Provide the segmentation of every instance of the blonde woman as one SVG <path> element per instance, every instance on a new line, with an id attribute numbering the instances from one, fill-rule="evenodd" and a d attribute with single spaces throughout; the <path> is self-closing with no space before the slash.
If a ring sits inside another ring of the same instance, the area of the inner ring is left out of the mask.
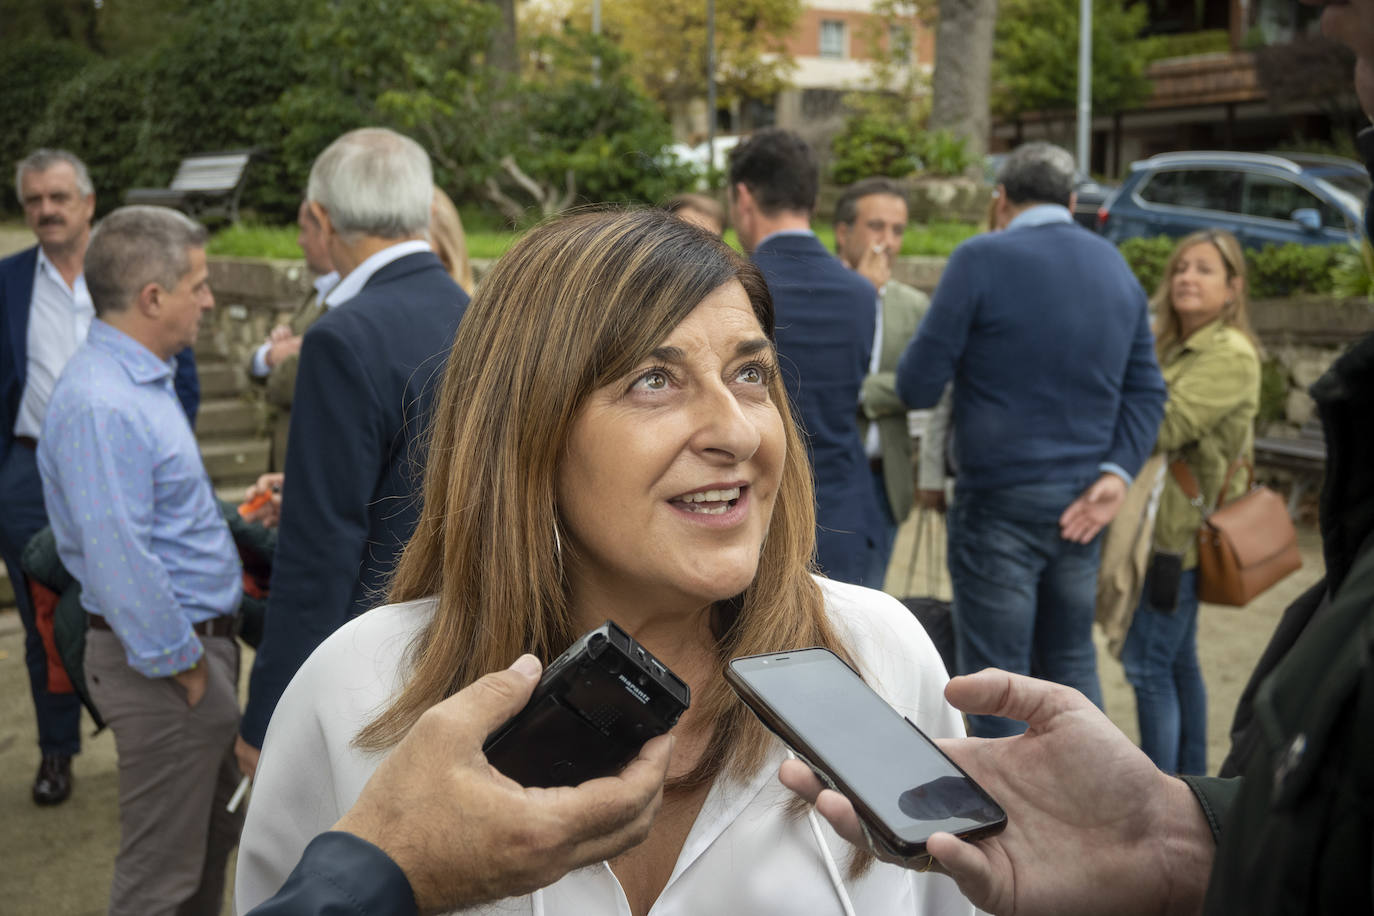
<path id="1" fill-rule="evenodd" d="M 1181 459 L 1196 477 L 1206 506 L 1216 505 L 1227 469 L 1237 457 L 1249 457 L 1253 446 L 1253 423 L 1258 410 L 1260 370 L 1257 345 L 1247 317 L 1245 260 L 1240 245 L 1232 234 L 1220 230 L 1193 233 L 1180 241 L 1169 260 L 1154 300 L 1156 351 L 1169 393 L 1156 447 L 1170 461 Z M 1142 749 L 1165 772 L 1193 775 L 1206 774 L 1206 691 L 1196 652 L 1197 612 L 1196 535 L 1203 518 L 1171 474 L 1166 474 L 1154 531 L 1154 547 L 1143 590 L 1121 653 L 1126 675 L 1135 689 Z M 1244 474 L 1232 478 L 1228 498 L 1245 488 Z"/>
<path id="2" fill-rule="evenodd" d="M 429 230 L 430 241 L 436 255 L 450 275 L 465 292 L 472 293 L 474 286 L 474 279 L 470 264 L 465 235 L 459 214 L 451 199 L 439 186 L 435 185 L 431 207 L 431 220 Z"/>
<path id="3" fill-rule="evenodd" d="M 723 665 L 734 656 L 815 645 L 830 647 L 854 664 L 879 693 L 930 735 L 962 734 L 960 718 L 941 696 L 947 675 L 930 640 L 900 603 L 878 592 L 814 576 L 814 501 L 808 462 L 777 371 L 771 298 L 759 271 L 711 235 L 661 210 L 585 214 L 546 224 L 519 241 L 484 280 L 459 329 L 433 421 L 421 517 L 395 574 L 389 604 L 338 629 L 304 665 L 282 698 L 267 735 L 239 859 L 237 905 L 247 909 L 277 890 L 308 841 L 350 808 L 369 776 L 425 710 L 528 650 L 547 663 L 582 633 L 612 618 L 689 684 L 693 704 L 678 722 L 661 812 L 645 842 L 606 863 L 578 871 L 533 894 L 499 902 L 492 911 L 570 916 L 590 913 L 707 912 L 764 914 L 969 913 L 972 909 L 946 877 L 911 873 L 852 850 L 776 781 L 784 750 L 737 700 L 722 677 Z"/>

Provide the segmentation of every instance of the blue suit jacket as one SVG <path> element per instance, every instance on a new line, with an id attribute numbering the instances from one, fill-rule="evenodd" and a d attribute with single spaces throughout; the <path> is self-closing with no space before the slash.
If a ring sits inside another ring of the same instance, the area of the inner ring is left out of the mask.
<path id="1" fill-rule="evenodd" d="M 25 383 L 27 367 L 27 335 L 33 286 L 37 263 L 38 245 L 0 260 L 0 462 L 4 458 L 13 439 L 13 432 Z M 176 392 L 193 426 L 199 402 L 199 387 L 193 350 L 189 348 L 177 355 Z"/>
<path id="2" fill-rule="evenodd" d="M 858 408 L 863 378 L 867 376 L 875 329 L 877 293 L 866 279 L 844 267 L 813 235 L 788 234 L 770 237 L 754 251 L 753 260 L 764 274 L 775 304 L 777 346 L 788 395 L 809 446 L 816 486 L 817 510 L 817 556 L 822 571 L 832 579 L 859 583 L 867 567 L 868 555 L 880 541 L 883 521 L 859 433 Z"/>
<path id="3" fill-rule="evenodd" d="M 260 748 L 271 715 L 283 690 L 313 649 L 348 619 L 381 603 L 394 564 L 418 520 L 424 455 L 419 445 L 457 326 L 469 300 L 431 252 L 420 252 L 397 259 L 376 272 L 357 296 L 324 314 L 305 334 L 295 385 L 288 440 L 283 506 L 263 634 L 251 676 L 249 701 L 240 727 L 245 740 Z"/>

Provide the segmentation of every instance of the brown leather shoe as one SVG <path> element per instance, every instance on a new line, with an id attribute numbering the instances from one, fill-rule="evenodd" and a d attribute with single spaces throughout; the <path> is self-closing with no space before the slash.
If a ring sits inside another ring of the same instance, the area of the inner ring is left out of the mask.
<path id="1" fill-rule="evenodd" d="M 56 805 L 66 800 L 70 796 L 72 782 L 71 769 L 71 757 L 64 755 L 44 755 L 36 776 L 32 792 L 35 803 L 42 805 Z"/>

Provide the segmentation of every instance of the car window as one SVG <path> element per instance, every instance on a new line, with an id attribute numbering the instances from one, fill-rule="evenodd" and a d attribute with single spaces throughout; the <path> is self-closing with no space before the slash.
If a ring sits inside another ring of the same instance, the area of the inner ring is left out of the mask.
<path id="1" fill-rule="evenodd" d="M 1340 211 L 1294 182 L 1282 177 L 1248 172 L 1244 179 L 1243 212 L 1250 216 L 1281 220 L 1291 220 L 1293 211 L 1304 208 L 1313 209 L 1321 215 L 1323 225 L 1332 228 L 1344 229 L 1346 220 Z"/>
<path id="2" fill-rule="evenodd" d="M 1142 199 L 1148 202 L 1173 206 L 1238 213 L 1240 205 L 1241 175 L 1234 171 L 1214 169 L 1176 169 L 1159 171 L 1149 178 L 1139 194 Z"/>

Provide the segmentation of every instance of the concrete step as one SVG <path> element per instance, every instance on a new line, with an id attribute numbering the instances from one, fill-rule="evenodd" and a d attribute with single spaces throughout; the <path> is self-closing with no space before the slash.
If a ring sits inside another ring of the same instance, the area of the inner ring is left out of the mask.
<path id="1" fill-rule="evenodd" d="M 239 437 L 257 437 L 262 427 L 261 409 L 251 401 L 244 398 L 218 398 L 201 402 L 196 425 L 196 436 L 200 441 Z"/>
<path id="2" fill-rule="evenodd" d="M 207 471 L 217 488 L 224 482 L 244 480 L 254 480 L 269 469 L 270 443 L 267 439 L 237 439 L 213 440 L 201 443 L 201 453 Z"/>
<path id="3" fill-rule="evenodd" d="M 236 396 L 244 390 L 246 383 L 241 368 L 225 363 L 210 363 L 198 366 L 202 400 L 209 400 Z"/>
<path id="4" fill-rule="evenodd" d="M 214 489 L 215 495 L 218 499 L 235 504 L 242 502 L 246 489 L 257 481 L 257 476 L 247 477 L 239 478 L 228 478 L 215 482 Z"/>

